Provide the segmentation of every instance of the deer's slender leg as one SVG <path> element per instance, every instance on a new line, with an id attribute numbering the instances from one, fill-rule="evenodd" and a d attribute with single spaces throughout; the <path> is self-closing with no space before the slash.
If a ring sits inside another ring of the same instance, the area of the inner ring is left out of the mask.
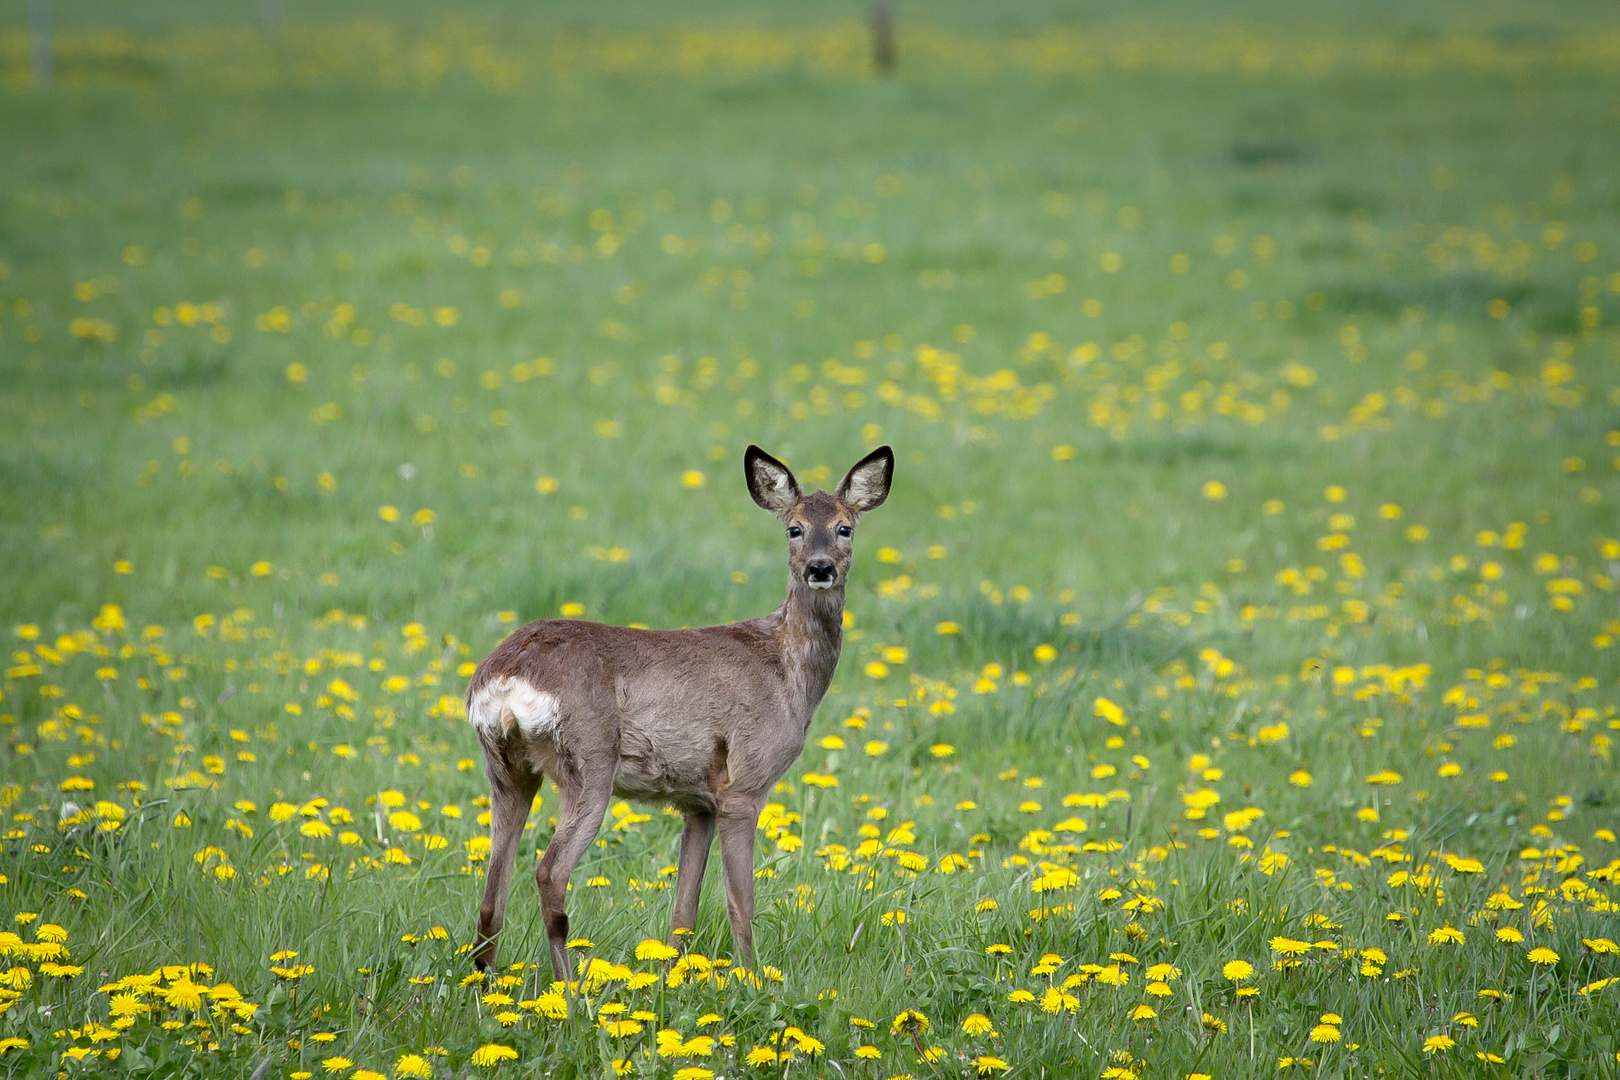
<path id="1" fill-rule="evenodd" d="M 475 963 L 480 970 L 489 970 L 495 962 L 498 935 L 502 927 L 508 900 L 510 875 L 534 796 L 541 779 L 539 774 L 509 768 L 505 760 L 498 756 L 488 756 L 488 771 L 491 788 L 491 842 L 484 895 L 479 911 Z"/>
<path id="2" fill-rule="evenodd" d="M 695 927 L 704 873 L 716 828 L 716 815 L 711 812 L 691 812 L 686 815 L 681 842 L 671 933 L 671 944 L 684 951 L 688 935 L 676 934 L 681 930 L 690 930 Z"/>
<path id="3" fill-rule="evenodd" d="M 753 876 L 754 834 L 759 812 L 760 800 L 739 798 L 721 810 L 718 823 L 721 855 L 725 881 L 728 912 L 737 964 L 750 969 L 753 965 L 752 922 L 754 910 L 754 881 Z"/>
<path id="4" fill-rule="evenodd" d="M 566 982 L 572 978 L 567 956 L 568 919 L 565 906 L 570 875 L 597 835 L 612 795 L 612 773 L 610 769 L 598 779 L 580 784 L 577 790 L 569 790 L 574 784 L 560 785 L 562 796 L 558 825 L 537 869 L 536 876 L 540 894 L 543 920 L 550 949 L 554 979 Z"/>

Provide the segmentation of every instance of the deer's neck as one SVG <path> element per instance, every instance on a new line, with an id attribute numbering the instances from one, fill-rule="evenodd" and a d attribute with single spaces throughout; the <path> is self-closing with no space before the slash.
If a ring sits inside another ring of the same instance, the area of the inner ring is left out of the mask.
<path id="1" fill-rule="evenodd" d="M 774 614 L 775 630 L 784 663 L 784 668 L 797 699 L 804 704 L 803 722 L 807 725 L 830 683 L 840 655 L 843 623 L 844 593 L 842 589 L 812 590 L 797 581 L 790 585 L 785 603 Z"/>

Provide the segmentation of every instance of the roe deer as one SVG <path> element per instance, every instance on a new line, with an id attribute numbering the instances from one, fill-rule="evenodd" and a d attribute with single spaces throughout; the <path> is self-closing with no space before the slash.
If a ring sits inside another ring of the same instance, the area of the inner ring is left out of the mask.
<path id="1" fill-rule="evenodd" d="M 854 465 L 833 493 L 803 494 L 789 467 L 750 444 L 743 459 L 747 484 L 754 501 L 783 520 L 789 551 L 789 582 L 784 604 L 770 615 L 726 625 L 658 632 L 578 621 L 538 620 L 511 634 L 479 665 L 466 690 L 467 714 L 483 748 L 492 801 L 492 842 L 477 930 L 476 963 L 486 971 L 494 962 L 513 862 L 542 775 L 551 776 L 561 795 L 556 828 L 535 873 L 555 980 L 568 981 L 566 893 L 571 872 L 597 835 L 612 796 L 668 802 L 684 813 L 670 944 L 694 927 L 707 857 L 718 827 L 729 918 L 737 963 L 752 967 L 753 865 L 756 823 L 768 794 L 801 753 L 811 719 L 833 676 L 840 653 L 845 587 L 857 519 L 886 501 L 893 474 L 893 451 L 884 445 Z"/>

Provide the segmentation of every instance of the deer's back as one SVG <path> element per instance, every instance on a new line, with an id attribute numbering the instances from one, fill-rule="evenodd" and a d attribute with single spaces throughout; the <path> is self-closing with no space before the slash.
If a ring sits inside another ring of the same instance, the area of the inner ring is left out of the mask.
<path id="1" fill-rule="evenodd" d="M 770 785 L 802 750 L 803 724 L 794 715 L 780 659 L 766 630 L 753 622 L 675 631 L 655 631 L 576 621 L 548 620 L 527 624 L 500 644 L 477 669 L 468 688 L 468 717 L 481 735 L 524 740 L 545 771 L 611 760 L 618 793 L 630 797 L 666 799 L 696 808 L 712 808 L 714 793 L 728 784 Z"/>

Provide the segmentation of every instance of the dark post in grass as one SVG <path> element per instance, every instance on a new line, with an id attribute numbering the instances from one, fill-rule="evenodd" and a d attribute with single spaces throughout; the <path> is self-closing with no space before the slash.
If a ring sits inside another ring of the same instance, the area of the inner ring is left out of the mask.
<path id="1" fill-rule="evenodd" d="M 886 77 L 892 73 L 896 65 L 896 54 L 892 11 L 888 0 L 875 0 L 872 13 L 872 58 L 874 69 L 879 76 Z"/>
<path id="2" fill-rule="evenodd" d="M 30 0 L 29 11 L 30 43 L 30 84 L 36 90 L 48 89 L 53 83 L 53 56 L 49 0 Z"/>

